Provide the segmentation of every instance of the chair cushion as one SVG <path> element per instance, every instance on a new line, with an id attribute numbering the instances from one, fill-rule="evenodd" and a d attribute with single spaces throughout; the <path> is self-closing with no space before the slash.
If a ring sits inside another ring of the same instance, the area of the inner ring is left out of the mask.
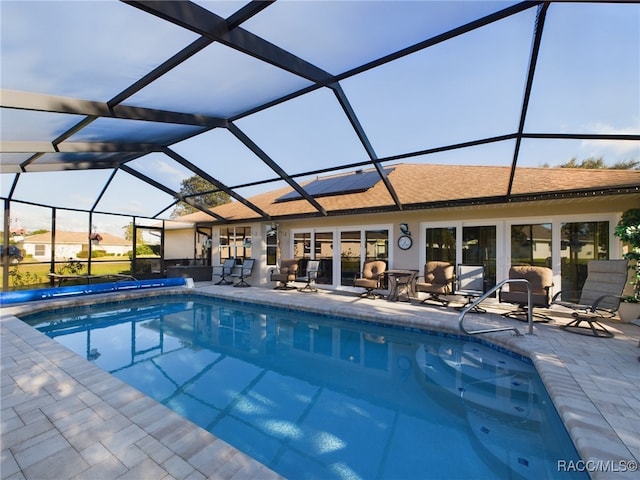
<path id="1" fill-rule="evenodd" d="M 553 284 L 553 271 L 547 267 L 533 266 L 514 266 L 510 268 L 509 275 L 509 279 L 524 279 L 528 281 L 531 286 L 532 292 L 532 302 L 533 306 L 544 307 L 548 307 L 551 299 L 551 288 Z M 522 283 L 509 283 L 500 293 L 500 301 L 522 305 L 526 305 L 528 301 L 526 284 Z"/>
<path id="2" fill-rule="evenodd" d="M 591 260 L 588 264 L 588 274 L 582 289 L 579 304 L 588 305 L 593 305 L 596 300 L 605 295 L 611 295 L 600 301 L 599 307 L 605 309 L 617 309 L 619 304 L 619 298 L 622 294 L 627 281 L 628 269 L 628 264 L 627 260 Z"/>
<path id="3" fill-rule="evenodd" d="M 369 261 L 364 264 L 363 268 L 362 277 L 371 279 L 372 278 L 376 278 L 386 271 L 386 266 L 385 262 L 381 261 Z"/>
<path id="4" fill-rule="evenodd" d="M 369 289 L 379 288 L 382 274 L 386 271 L 386 262 L 377 260 L 379 261 L 367 261 L 363 266 L 363 270 L 359 278 L 354 279 L 354 286 Z"/>
<path id="5" fill-rule="evenodd" d="M 523 305 L 527 305 L 528 301 L 526 287 L 524 287 L 525 291 L 509 291 L 503 290 L 500 295 L 500 301 L 503 302 L 516 304 Z M 549 299 L 546 294 L 538 293 L 532 293 L 532 305 L 539 307 L 549 307 Z M 511 284 L 512 286 L 516 284 Z"/>
<path id="6" fill-rule="evenodd" d="M 424 283 L 437 284 L 444 285 L 449 283 L 453 280 L 454 270 L 453 265 L 443 261 L 430 261 L 425 264 L 424 275 Z"/>
<path id="7" fill-rule="evenodd" d="M 297 272 L 299 267 L 298 265 L 298 261 L 294 259 L 284 259 L 281 261 L 281 265 L 279 271 L 284 274 L 287 273 L 293 273 Z"/>
<path id="8" fill-rule="evenodd" d="M 271 280 L 273 281 L 286 282 L 295 280 L 295 275 L 284 273 L 286 274 L 277 273 L 273 273 L 271 276 Z"/>
<path id="9" fill-rule="evenodd" d="M 525 279 L 530 283 L 533 294 L 541 294 L 546 295 L 547 291 L 545 288 L 553 286 L 553 274 L 552 270 L 546 267 L 534 266 L 512 266 L 509 272 L 509 279 Z M 520 283 L 511 283 L 508 287 L 509 292 L 524 292 L 526 295 L 527 289 L 526 284 Z"/>
<path id="10" fill-rule="evenodd" d="M 281 265 L 278 270 L 274 270 L 271 274 L 271 280 L 273 281 L 286 282 L 293 281 L 296 279 L 299 266 L 297 260 L 293 259 L 281 259 Z"/>
<path id="11" fill-rule="evenodd" d="M 450 293 L 450 289 L 447 284 L 427 283 L 419 282 L 415 284 L 416 290 L 420 292 L 432 293 L 437 294 L 443 294 Z"/>
<path id="12" fill-rule="evenodd" d="M 379 283 L 377 279 L 357 278 L 354 282 L 354 286 L 358 287 L 367 288 L 377 288 Z"/>

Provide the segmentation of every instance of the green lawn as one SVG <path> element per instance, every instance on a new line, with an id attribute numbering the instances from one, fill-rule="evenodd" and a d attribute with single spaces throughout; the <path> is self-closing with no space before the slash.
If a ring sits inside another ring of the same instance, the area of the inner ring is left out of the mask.
<path id="1" fill-rule="evenodd" d="M 50 264 L 46 263 L 33 263 L 26 260 L 15 266 L 10 266 L 9 287 L 18 289 L 27 288 L 45 288 L 50 286 L 50 281 L 47 275 L 50 271 Z M 92 275 L 130 274 L 131 266 L 131 262 L 128 259 L 119 261 L 92 260 Z M 56 265 L 56 273 L 71 273 L 67 271 L 62 271 L 62 267 L 66 264 L 61 262 Z M 80 273 L 87 274 L 87 264 L 84 262 L 84 267 Z M 0 268 L 0 282 L 3 282 L 3 272 Z M 74 283 L 64 282 L 68 285 L 72 285 Z"/>

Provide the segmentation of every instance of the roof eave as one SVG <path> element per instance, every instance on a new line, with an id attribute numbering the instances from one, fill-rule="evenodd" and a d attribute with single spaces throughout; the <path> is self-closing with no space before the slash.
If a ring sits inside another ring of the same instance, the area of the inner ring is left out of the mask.
<path id="1" fill-rule="evenodd" d="M 403 204 L 403 211 L 427 210 L 445 208 L 519 203 L 577 198 L 588 198 L 634 194 L 640 193 L 640 185 L 627 185 L 625 186 L 612 186 L 593 189 L 582 189 L 542 192 L 533 192 L 500 196 L 453 199 L 438 201 Z M 327 212 L 328 217 L 386 213 L 399 212 L 400 210 L 394 205 L 382 205 L 368 207 L 333 210 Z M 325 217 L 317 212 L 309 212 L 308 213 L 281 215 L 272 215 L 270 222 L 308 219 Z M 247 217 L 230 220 L 226 222 L 213 221 L 212 226 L 265 221 L 259 217 Z"/>

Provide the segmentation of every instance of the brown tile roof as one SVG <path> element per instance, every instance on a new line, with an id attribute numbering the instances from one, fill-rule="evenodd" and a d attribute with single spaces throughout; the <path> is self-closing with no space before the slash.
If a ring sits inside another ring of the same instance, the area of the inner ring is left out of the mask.
<path id="1" fill-rule="evenodd" d="M 398 164 L 388 176 L 401 202 L 405 206 L 470 199 L 506 196 L 511 167 L 416 164 Z M 540 194 L 581 190 L 590 191 L 621 187 L 640 187 L 640 170 L 630 170 L 555 168 L 529 168 L 519 167 L 514 177 L 512 195 Z M 323 197 L 315 199 L 328 211 L 341 211 L 355 209 L 393 207 L 394 203 L 383 182 L 379 181 L 371 188 L 365 192 Z M 249 200 L 273 217 L 316 213 L 314 207 L 304 200 L 276 202 L 279 197 L 291 191 L 289 187 L 253 196 Z M 257 213 L 237 201 L 212 209 L 218 214 L 230 221 L 257 218 Z M 179 218 L 185 221 L 213 221 L 212 217 L 200 212 Z"/>

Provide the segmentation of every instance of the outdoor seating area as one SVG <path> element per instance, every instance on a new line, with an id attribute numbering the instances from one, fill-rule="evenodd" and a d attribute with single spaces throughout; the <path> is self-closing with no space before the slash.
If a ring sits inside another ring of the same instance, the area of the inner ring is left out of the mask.
<path id="1" fill-rule="evenodd" d="M 494 303 L 514 307 L 504 309 L 503 316 L 521 321 L 527 321 L 529 300 L 531 301 L 533 322 L 554 322 L 554 316 L 562 315 L 569 310 L 574 319 L 561 327 L 570 332 L 599 337 L 612 337 L 613 335 L 599 320 L 614 317 L 620 304 L 623 289 L 627 281 L 628 260 L 593 260 L 587 263 L 589 275 L 581 292 L 553 291 L 553 274 L 551 268 L 526 265 L 512 266 L 509 271 L 509 280 L 514 280 L 499 288 Z M 448 262 L 431 261 L 425 264 L 423 276 L 419 276 L 419 270 L 403 269 L 387 269 L 384 261 L 369 261 L 364 263 L 364 270 L 357 275 L 353 283 L 354 287 L 366 289 L 364 293 L 355 293 L 361 297 L 373 300 L 386 297 L 389 302 L 398 301 L 448 307 L 451 303 L 456 310 L 463 310 L 486 292 L 487 281 L 484 266 L 459 264 L 456 269 Z M 318 291 L 310 286 L 311 272 L 309 277 L 288 278 L 288 281 L 308 281 L 301 291 Z M 476 304 L 471 310 L 472 313 L 486 313 L 486 309 Z M 571 293 L 580 300 L 573 302 L 561 298 L 572 298 Z M 310 261 L 311 269 L 319 262 Z M 294 261 L 290 260 L 286 269 L 290 268 Z M 562 314 L 556 309 L 552 307 L 562 307 Z M 290 283 L 288 288 L 296 288 Z"/>
<path id="2" fill-rule="evenodd" d="M 592 260 L 586 265 L 589 273 L 582 292 L 554 291 L 553 272 L 547 267 L 524 265 L 515 265 L 510 268 L 508 279 L 489 300 L 493 306 L 500 305 L 504 317 L 521 321 L 528 321 L 528 307 L 531 300 L 532 320 L 536 322 L 552 322 L 558 317 L 573 316 L 573 320 L 561 327 L 570 332 L 599 337 L 614 336 L 599 320 L 615 317 L 627 278 L 628 260 Z M 373 300 L 384 299 L 390 302 L 405 302 L 429 306 L 448 307 L 460 311 L 486 295 L 488 282 L 484 265 L 460 264 L 455 267 L 450 262 L 431 261 L 424 264 L 423 274 L 417 269 L 388 269 L 386 261 L 370 260 L 363 263 L 363 271 L 358 273 L 353 280 L 354 293 L 361 298 Z M 301 292 L 318 292 L 317 280 L 321 274 L 319 260 L 289 258 L 281 260 L 281 265 L 269 270 L 269 282 L 275 282 L 274 290 L 297 290 Z M 243 280 L 253 272 L 254 259 L 245 259 L 243 266 L 237 266 L 234 259 L 229 259 L 221 266 L 216 268 L 221 279 L 215 285 L 227 285 L 232 283 L 227 277 L 241 279 L 235 286 L 250 286 Z M 486 313 L 487 309 L 476 303 L 469 313 Z"/>
<path id="3" fill-rule="evenodd" d="M 248 287 L 251 285 L 245 280 L 253 275 L 255 259 L 246 259 L 228 258 L 224 260 L 223 264 L 207 268 L 212 271 L 212 274 L 215 281 L 216 277 L 215 285 L 232 285 L 235 287 Z"/>

